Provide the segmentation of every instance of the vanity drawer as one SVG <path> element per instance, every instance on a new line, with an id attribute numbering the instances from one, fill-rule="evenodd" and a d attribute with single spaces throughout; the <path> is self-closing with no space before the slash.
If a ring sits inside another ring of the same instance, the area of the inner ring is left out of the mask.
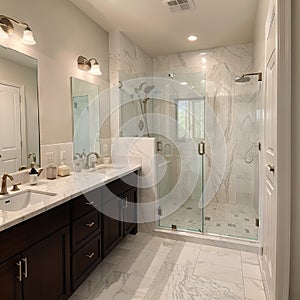
<path id="1" fill-rule="evenodd" d="M 96 208 L 100 208 L 100 189 L 97 189 L 82 195 L 72 200 L 71 205 L 71 214 L 72 220 L 75 220 Z"/>
<path id="2" fill-rule="evenodd" d="M 96 266 L 97 266 L 101 259 L 101 239 L 100 235 L 99 235 L 74 254 L 72 258 L 72 290 L 74 291 L 85 279 Z"/>
<path id="3" fill-rule="evenodd" d="M 137 172 L 134 172 L 110 183 L 103 187 L 103 193 L 102 191 L 104 201 L 108 200 L 112 198 L 116 195 L 116 196 L 120 195 L 125 192 L 132 188 L 137 186 Z"/>
<path id="4" fill-rule="evenodd" d="M 97 210 L 93 209 L 89 214 L 83 216 L 77 220 L 72 223 L 72 245 L 73 249 L 74 249 L 79 246 L 82 241 L 89 237 L 94 233 L 99 232 L 100 234 L 100 214 Z"/>

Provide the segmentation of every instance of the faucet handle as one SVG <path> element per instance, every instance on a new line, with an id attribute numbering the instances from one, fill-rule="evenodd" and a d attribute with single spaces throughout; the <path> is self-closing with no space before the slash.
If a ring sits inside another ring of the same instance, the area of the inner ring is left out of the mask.
<path id="1" fill-rule="evenodd" d="M 12 187 L 11 191 L 18 191 L 21 189 L 17 186 L 21 185 L 21 183 L 16 183 L 18 184 L 13 184 L 13 189 Z"/>

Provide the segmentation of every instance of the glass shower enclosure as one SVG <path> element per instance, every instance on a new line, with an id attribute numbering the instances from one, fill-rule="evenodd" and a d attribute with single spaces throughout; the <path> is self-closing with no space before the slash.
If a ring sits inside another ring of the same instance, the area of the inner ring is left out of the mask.
<path id="1" fill-rule="evenodd" d="M 259 127 L 261 116 L 260 98 L 261 92 L 261 85 L 254 80 L 242 84 L 233 82 L 233 88 L 227 93 L 225 89 L 223 94 L 213 97 L 206 89 L 216 84 L 208 81 L 205 72 L 187 72 L 183 70 L 170 78 L 170 74 L 155 74 L 155 78 L 159 77 L 165 80 L 161 85 L 149 78 L 145 84 L 141 82 L 129 91 L 120 88 L 121 102 L 127 103 L 121 106 L 120 127 L 120 136 L 127 137 L 156 137 L 157 151 L 156 149 L 158 181 L 157 185 L 158 193 L 157 213 L 158 217 L 158 226 L 162 228 L 216 235 L 229 236 L 254 240 L 258 240 L 258 220 L 259 210 L 258 195 Z M 210 177 L 219 176 L 219 170 L 214 170 L 211 151 L 212 146 L 211 141 L 220 133 L 214 132 L 214 122 L 218 122 L 222 128 L 226 149 L 224 173 L 220 185 L 211 199 L 205 199 L 205 190 Z M 176 86 L 183 89 L 189 88 L 191 93 L 172 92 L 172 81 L 176 81 Z M 144 99 L 142 91 L 154 85 L 153 92 Z M 208 138 L 207 131 L 213 136 Z M 216 120 L 210 120 L 213 114 Z M 127 80 L 126 76 L 121 80 Z"/>

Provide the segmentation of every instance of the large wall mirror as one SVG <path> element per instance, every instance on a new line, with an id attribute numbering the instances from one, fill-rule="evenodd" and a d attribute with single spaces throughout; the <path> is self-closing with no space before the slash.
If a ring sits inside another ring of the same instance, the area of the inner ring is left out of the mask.
<path id="1" fill-rule="evenodd" d="M 99 137 L 100 131 L 99 127 L 100 123 L 100 114 L 99 91 L 99 86 L 95 84 L 72 77 L 71 79 L 72 95 L 73 119 L 73 150 L 74 156 L 80 156 L 84 153 L 86 156 L 90 151 L 95 151 L 99 153 L 100 144 L 99 143 Z"/>
<path id="2" fill-rule="evenodd" d="M 31 162 L 35 160 L 38 165 L 40 161 L 39 115 L 38 112 L 38 88 L 37 69 L 38 65 L 37 60 L 11 49 L 0 46 L 0 173 L 10 173 L 18 171 L 21 168 L 29 167 Z"/>

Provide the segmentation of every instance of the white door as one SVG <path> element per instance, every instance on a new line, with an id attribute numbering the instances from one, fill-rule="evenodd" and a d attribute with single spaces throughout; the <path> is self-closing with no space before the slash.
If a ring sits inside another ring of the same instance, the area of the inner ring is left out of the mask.
<path id="1" fill-rule="evenodd" d="M 277 16 L 274 4 L 270 6 L 269 12 L 266 23 L 266 51 L 265 84 L 264 111 L 264 155 L 263 190 L 264 194 L 263 209 L 263 232 L 262 237 L 263 251 L 263 255 L 261 260 L 267 297 L 268 300 L 275 300 L 276 278 L 276 259 L 277 237 L 277 169 L 277 109 L 277 60 L 276 37 Z"/>
<path id="2" fill-rule="evenodd" d="M 19 88 L 0 84 L 0 172 L 1 174 L 5 172 L 9 173 L 14 172 L 21 166 L 21 133 L 20 110 L 20 92 Z"/>

